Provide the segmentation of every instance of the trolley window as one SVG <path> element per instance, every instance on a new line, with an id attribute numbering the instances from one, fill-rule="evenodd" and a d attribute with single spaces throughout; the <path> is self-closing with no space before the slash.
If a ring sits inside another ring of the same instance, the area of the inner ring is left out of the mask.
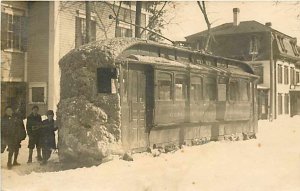
<path id="1" fill-rule="evenodd" d="M 220 84 L 219 82 L 218 87 L 218 101 L 226 101 L 226 93 L 227 89 L 226 84 Z"/>
<path id="2" fill-rule="evenodd" d="M 216 85 L 217 87 L 216 83 L 216 79 L 212 78 L 206 78 L 205 87 L 206 96 L 205 97 L 206 100 L 215 101 L 217 96 L 216 97 L 217 92 Z"/>
<path id="3" fill-rule="evenodd" d="M 236 81 L 230 81 L 229 86 L 229 97 L 231 101 L 237 101 L 239 96 L 238 86 L 238 82 Z"/>
<path id="4" fill-rule="evenodd" d="M 241 80 L 239 84 L 239 88 L 240 100 L 243 101 L 248 101 L 249 99 L 249 83 L 247 81 Z"/>
<path id="5" fill-rule="evenodd" d="M 122 77 L 123 75 L 122 84 L 122 101 L 125 103 L 127 103 L 128 99 L 128 85 L 127 87 L 128 81 L 128 70 L 126 69 L 123 70 L 123 74 Z"/>
<path id="6" fill-rule="evenodd" d="M 161 48 L 160 51 L 160 55 L 159 53 L 160 57 L 161 57 L 171 60 L 175 60 L 175 50 L 173 49 L 169 49 Z"/>
<path id="7" fill-rule="evenodd" d="M 191 84 L 190 91 L 191 101 L 194 101 L 195 102 L 203 99 L 203 92 L 202 88 L 203 88 L 202 78 L 198 77 L 192 77 L 191 80 Z"/>
<path id="8" fill-rule="evenodd" d="M 219 77 L 218 82 L 217 89 L 218 87 L 217 93 L 218 91 L 218 101 L 226 101 L 227 99 L 227 84 L 228 78 L 223 77 Z"/>
<path id="9" fill-rule="evenodd" d="M 187 86 L 186 79 L 184 75 L 176 75 L 175 80 L 175 100 L 185 100 L 187 96 Z"/>
<path id="10" fill-rule="evenodd" d="M 98 93 L 116 93 L 116 84 L 114 79 L 117 79 L 117 69 L 115 68 L 98 68 L 97 71 L 97 89 Z"/>
<path id="11" fill-rule="evenodd" d="M 171 100 L 172 98 L 172 93 L 171 95 L 172 89 L 172 75 L 167 73 L 160 73 L 158 74 L 157 91 L 157 99 L 160 100 Z"/>
<path id="12" fill-rule="evenodd" d="M 191 57 L 190 53 L 179 51 L 177 53 L 177 60 L 180 62 L 191 62 Z"/>
<path id="13" fill-rule="evenodd" d="M 138 103 L 138 72 L 134 70 L 130 70 L 130 85 L 131 83 L 130 87 L 131 85 L 130 96 L 130 100 L 134 103 Z"/>

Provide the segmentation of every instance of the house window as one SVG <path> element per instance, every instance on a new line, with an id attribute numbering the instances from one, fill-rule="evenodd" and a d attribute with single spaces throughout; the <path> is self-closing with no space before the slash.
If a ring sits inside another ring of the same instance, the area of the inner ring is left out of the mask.
<path id="1" fill-rule="evenodd" d="M 281 115 L 282 113 L 282 108 L 283 110 L 282 105 L 282 94 L 279 93 L 278 96 L 278 115 Z"/>
<path id="2" fill-rule="evenodd" d="M 131 1 L 122 1 L 123 4 L 130 6 L 131 5 Z"/>
<path id="3" fill-rule="evenodd" d="M 25 51 L 26 41 L 26 32 L 25 25 L 26 27 L 25 21 L 26 17 L 18 15 L 14 15 L 12 11 L 11 14 L 1 12 L 1 49 L 5 49 L 21 51 Z"/>
<path id="4" fill-rule="evenodd" d="M 75 21 L 75 46 L 76 48 L 84 44 L 86 44 L 86 19 L 78 16 L 76 16 Z M 91 21 L 91 34 L 90 41 L 95 41 L 96 39 L 96 21 L 92 20 Z"/>
<path id="5" fill-rule="evenodd" d="M 132 37 L 132 29 L 128 29 L 124 28 L 118 26 L 116 29 L 116 37 Z"/>
<path id="6" fill-rule="evenodd" d="M 45 104 L 47 101 L 47 84 L 45 83 L 35 82 L 31 82 L 29 85 L 29 103 L 32 104 Z"/>
<path id="7" fill-rule="evenodd" d="M 293 41 L 290 43 L 291 45 L 295 56 L 299 56 L 300 55 L 297 49 L 297 46 L 295 41 Z"/>
<path id="8" fill-rule="evenodd" d="M 292 68 L 290 70 L 290 81 L 291 85 L 294 85 L 295 83 L 294 77 L 296 76 L 294 76 L 295 72 L 295 70 L 296 69 Z"/>
<path id="9" fill-rule="evenodd" d="M 193 77 L 192 79 L 191 77 L 191 81 L 190 94 L 191 100 L 192 102 L 196 102 L 201 100 L 203 99 L 202 80 L 200 77 Z"/>
<path id="10" fill-rule="evenodd" d="M 288 67 L 286 66 L 284 66 L 284 84 L 289 84 L 289 74 Z"/>
<path id="11" fill-rule="evenodd" d="M 130 25 L 124 22 L 120 21 L 119 22 L 116 28 L 116 34 L 115 32 L 116 37 L 132 37 L 133 30 L 132 29 Z"/>
<path id="12" fill-rule="evenodd" d="M 278 37 L 278 40 L 280 44 L 280 46 L 283 52 L 287 52 L 287 50 L 286 50 L 283 40 L 284 42 L 284 38 L 282 37 Z"/>
<path id="13" fill-rule="evenodd" d="M 285 110 L 285 114 L 289 114 L 289 94 L 285 94 L 284 97 L 284 102 Z"/>
<path id="14" fill-rule="evenodd" d="M 170 74 L 165 73 L 161 73 L 158 75 L 157 92 L 157 99 L 160 100 L 172 100 L 172 75 Z"/>
<path id="15" fill-rule="evenodd" d="M 250 42 L 250 47 L 249 51 L 250 49 L 249 54 L 252 55 L 257 55 L 258 53 L 258 41 L 256 36 L 252 36 Z"/>
<path id="16" fill-rule="evenodd" d="M 296 72 L 296 84 L 300 83 L 300 72 Z"/>
<path id="17" fill-rule="evenodd" d="M 184 75 L 176 75 L 175 82 L 175 100 L 185 100 L 187 96 L 187 88 L 186 79 Z"/>
<path id="18" fill-rule="evenodd" d="M 255 75 L 256 75 L 260 77 L 258 81 L 258 84 L 262 84 L 264 79 L 263 75 L 264 69 L 262 65 L 258 66 L 254 66 L 253 69 L 254 67 L 254 71 Z"/>
<path id="19" fill-rule="evenodd" d="M 117 91 L 117 89 L 115 79 L 117 79 L 117 69 L 115 68 L 98 68 L 97 71 L 97 92 L 100 93 L 116 93 Z"/>
<path id="20" fill-rule="evenodd" d="M 278 83 L 281 84 L 282 84 L 282 66 L 280 65 L 278 65 Z"/>

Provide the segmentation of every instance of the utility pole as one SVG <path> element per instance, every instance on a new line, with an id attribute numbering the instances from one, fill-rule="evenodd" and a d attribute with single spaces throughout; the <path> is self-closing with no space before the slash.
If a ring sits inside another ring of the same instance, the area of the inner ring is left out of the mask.
<path id="1" fill-rule="evenodd" d="M 142 2 L 140 1 L 136 1 L 136 11 L 135 26 L 135 37 L 137 38 L 141 38 L 140 28 L 141 26 L 141 16 Z"/>
<path id="2" fill-rule="evenodd" d="M 89 43 L 91 39 L 91 8 L 90 1 L 85 1 L 86 11 L 86 36 L 85 43 Z"/>

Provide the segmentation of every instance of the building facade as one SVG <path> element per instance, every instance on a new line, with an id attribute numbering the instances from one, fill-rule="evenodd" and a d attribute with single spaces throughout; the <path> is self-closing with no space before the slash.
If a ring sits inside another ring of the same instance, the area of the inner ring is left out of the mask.
<path id="1" fill-rule="evenodd" d="M 297 39 L 272 28 L 271 23 L 262 24 L 255 21 L 239 21 L 239 14 L 240 10 L 237 8 L 233 8 L 233 22 L 220 25 L 211 29 L 211 38 L 208 49 L 212 54 L 241 60 L 251 64 L 255 71 L 256 75 L 260 76 L 258 84 L 258 112 L 260 119 L 275 119 L 282 116 L 291 116 L 300 114 L 300 96 L 299 88 L 300 82 L 299 78 L 300 68 L 300 56 L 297 44 Z M 208 35 L 207 30 L 186 37 L 186 41 L 195 49 L 203 49 Z"/>
<path id="2" fill-rule="evenodd" d="M 1 113 L 3 113 L 5 106 L 11 105 L 24 117 L 30 112 L 33 105 L 39 105 L 41 114 L 43 114 L 49 109 L 55 110 L 59 99 L 59 85 L 60 73 L 58 63 L 63 56 L 72 49 L 76 48 L 85 43 L 86 39 L 85 12 L 85 2 L 79 2 L 48 1 L 37 2 L 15 1 L 1 1 L 1 104 L 2 108 Z M 127 23 L 135 23 L 135 4 L 130 2 L 123 2 L 122 4 L 111 2 L 91 2 L 91 41 L 109 38 L 120 37 L 134 37 L 134 26 Z M 145 27 L 148 22 L 149 14 L 143 5 L 141 17 L 141 26 Z M 111 15 L 118 18 L 118 22 L 108 17 Z M 147 38 L 146 32 L 143 32 L 141 38 Z"/>

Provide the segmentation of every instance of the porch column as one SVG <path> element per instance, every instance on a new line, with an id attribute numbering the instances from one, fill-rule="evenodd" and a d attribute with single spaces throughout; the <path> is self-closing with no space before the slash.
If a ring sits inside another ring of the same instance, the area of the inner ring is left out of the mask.
<path id="1" fill-rule="evenodd" d="M 58 1 L 51 1 L 53 2 L 49 2 L 49 60 L 48 64 L 49 62 L 48 68 L 49 66 L 48 81 L 48 109 L 54 110 L 54 112 L 56 111 L 58 102 L 59 100 L 59 94 L 60 88 L 59 84 L 60 78 L 60 74 L 58 62 L 59 62 L 59 13 L 59 8 L 60 2 Z"/>

